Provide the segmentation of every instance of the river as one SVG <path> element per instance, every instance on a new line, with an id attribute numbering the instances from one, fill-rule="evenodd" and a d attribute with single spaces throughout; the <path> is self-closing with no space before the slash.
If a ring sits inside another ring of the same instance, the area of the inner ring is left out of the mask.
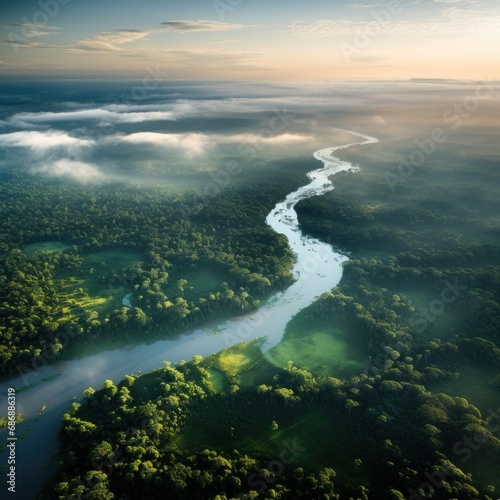
<path id="1" fill-rule="evenodd" d="M 107 378 L 117 383 L 127 374 L 150 371 L 162 366 L 165 359 L 174 363 L 184 360 L 189 360 L 195 355 L 206 356 L 238 343 L 260 337 L 267 338 L 262 350 L 266 353 L 281 340 L 288 322 L 293 316 L 313 302 L 317 296 L 334 288 L 342 277 L 342 263 L 348 260 L 346 256 L 335 251 L 331 245 L 302 234 L 294 207 L 300 200 L 325 193 L 334 188 L 330 178 L 336 173 L 354 169 L 353 165 L 333 156 L 334 152 L 351 146 L 377 143 L 378 139 L 354 132 L 348 132 L 364 140 L 316 151 L 313 156 L 323 163 L 323 167 L 308 173 L 310 183 L 289 194 L 284 201 L 278 203 L 266 218 L 266 223 L 277 232 L 285 235 L 297 258 L 293 271 L 296 280 L 288 289 L 273 296 L 255 312 L 238 318 L 220 322 L 216 327 L 202 327 L 172 338 L 132 347 L 107 351 L 80 359 L 55 363 L 25 376 L 0 383 L 0 392 L 5 393 L 9 387 L 20 388 L 26 384 L 32 384 L 52 375 L 60 375 L 17 394 L 17 411 L 29 417 L 16 428 L 17 437 L 22 432 L 29 429 L 25 438 L 16 443 L 16 492 L 19 498 L 28 499 L 33 497 L 54 470 L 46 466 L 57 447 L 57 434 L 62 415 L 70 407 L 72 398 L 81 399 L 82 391 L 91 386 L 98 389 Z M 0 453 L 0 466 L 7 464 L 7 452 Z M 44 404 L 47 408 L 37 420 L 37 413 Z M 7 486 L 5 482 L 0 492 Z"/>

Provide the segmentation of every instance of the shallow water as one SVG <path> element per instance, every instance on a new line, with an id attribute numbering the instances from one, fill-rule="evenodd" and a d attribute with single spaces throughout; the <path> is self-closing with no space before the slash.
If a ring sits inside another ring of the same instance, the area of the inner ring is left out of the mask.
<path id="1" fill-rule="evenodd" d="M 342 275 L 342 264 L 347 260 L 346 256 L 334 251 L 331 245 L 302 234 L 299 228 L 295 206 L 300 200 L 332 190 L 331 176 L 338 172 L 354 169 L 353 165 L 332 156 L 333 152 L 355 145 L 376 143 L 378 139 L 353 132 L 349 132 L 363 139 L 362 141 L 316 151 L 313 156 L 325 165 L 309 173 L 310 183 L 289 194 L 284 201 L 278 203 L 268 216 L 266 222 L 277 232 L 285 235 L 297 257 L 293 272 L 297 280 L 285 291 L 277 294 L 269 300 L 257 311 L 244 316 L 201 328 L 173 338 L 127 348 L 116 349 L 80 359 L 56 363 L 24 376 L 0 383 L 0 391 L 6 393 L 8 387 L 19 387 L 39 382 L 45 377 L 61 372 L 60 376 L 17 394 L 17 412 L 26 414 L 30 417 L 17 427 L 17 437 L 22 431 L 31 427 L 25 439 L 17 442 L 16 457 L 16 493 L 22 498 L 33 498 L 53 470 L 44 467 L 56 449 L 57 443 L 57 434 L 62 414 L 69 408 L 71 398 L 80 398 L 83 390 L 90 386 L 98 389 L 107 378 L 117 383 L 127 374 L 150 371 L 161 366 L 165 359 L 174 363 L 184 359 L 189 360 L 195 355 L 207 356 L 237 343 L 265 336 L 264 352 L 278 344 L 282 338 L 287 324 L 293 316 L 313 302 L 318 295 L 330 290 L 338 284 Z M 38 420 L 34 419 L 43 404 L 48 408 Z M 1 452 L 0 463 L 3 467 L 7 462 L 7 453 Z"/>

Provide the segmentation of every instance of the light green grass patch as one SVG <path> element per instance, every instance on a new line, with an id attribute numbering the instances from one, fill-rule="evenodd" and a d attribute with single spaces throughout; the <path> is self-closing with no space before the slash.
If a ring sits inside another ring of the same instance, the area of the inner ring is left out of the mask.
<path id="1" fill-rule="evenodd" d="M 249 386 L 253 385 L 255 381 L 261 379 L 275 369 L 266 359 L 263 355 L 260 346 L 263 341 L 257 340 L 248 343 L 246 342 L 227 348 L 208 360 L 209 367 L 219 370 L 230 384 L 238 384 L 242 386 Z"/>
<path id="2" fill-rule="evenodd" d="M 207 370 L 210 376 L 209 380 L 213 388 L 216 393 L 221 393 L 227 390 L 229 387 L 228 381 L 224 373 L 219 370 L 212 368 L 208 368 Z"/>
<path id="3" fill-rule="evenodd" d="M 117 248 L 115 249 L 109 249 L 87 254 L 83 257 L 84 261 L 84 264 L 94 267 L 95 271 L 103 270 L 110 271 L 121 271 L 134 264 L 142 260 L 142 253 L 133 251 L 126 249 L 121 249 Z"/>
<path id="4" fill-rule="evenodd" d="M 57 241 L 46 241 L 44 242 L 37 242 L 27 245 L 23 248 L 23 252 L 27 255 L 32 255 L 38 253 L 51 253 L 60 252 L 70 247 L 69 246 Z"/>
<path id="5" fill-rule="evenodd" d="M 307 325 L 300 321 L 292 321 L 288 326 L 283 340 L 269 352 L 273 361 L 277 366 L 285 367 L 290 360 L 296 365 L 309 371 L 317 376 L 344 376 L 358 372 L 364 368 L 364 356 L 352 337 L 348 332 L 335 325 L 325 324 Z"/>

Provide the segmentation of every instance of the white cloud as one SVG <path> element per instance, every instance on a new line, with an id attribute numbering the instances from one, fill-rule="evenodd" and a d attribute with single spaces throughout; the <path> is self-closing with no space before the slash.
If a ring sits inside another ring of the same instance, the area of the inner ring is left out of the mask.
<path id="1" fill-rule="evenodd" d="M 312 140 L 313 137 L 296 134 L 287 133 L 270 137 L 253 134 L 241 134 L 225 135 L 194 133 L 172 134 L 149 132 L 141 132 L 123 136 L 115 136 L 111 141 L 136 144 L 141 143 L 147 143 L 160 147 L 181 149 L 186 154 L 190 156 L 198 156 L 205 153 L 208 148 L 221 144 L 249 144 L 260 143 L 264 144 L 277 145 L 308 141 Z"/>
<path id="2" fill-rule="evenodd" d="M 50 163 L 38 166 L 34 169 L 35 171 L 58 177 L 69 177 L 82 182 L 87 182 L 102 177 L 102 174 L 95 165 L 88 163 L 63 158 Z"/>
<path id="3" fill-rule="evenodd" d="M 252 143 L 259 142 L 265 144 L 272 144 L 276 145 L 308 141 L 313 140 L 313 137 L 304 135 L 289 133 L 285 133 L 269 137 L 253 134 L 241 134 L 226 136 L 220 136 L 220 142 L 225 143 Z"/>
<path id="4" fill-rule="evenodd" d="M 142 143 L 147 143 L 162 147 L 181 149 L 187 154 L 191 156 L 195 156 L 203 154 L 209 145 L 210 141 L 208 136 L 204 134 L 193 133 L 181 134 L 167 134 L 148 132 L 141 132 L 128 135 L 129 136 L 116 137 L 113 139 L 123 142 L 135 144 Z"/>
<path id="5" fill-rule="evenodd" d="M 0 134 L 0 146 L 21 147 L 27 148 L 31 153 L 23 153 L 24 161 L 30 170 L 49 175 L 70 177 L 85 182 L 103 175 L 96 166 L 79 160 L 85 147 L 95 145 L 93 141 L 72 137 L 62 131 L 50 130 L 45 132 L 31 131 L 25 131 L 6 134 Z"/>
<path id="6" fill-rule="evenodd" d="M 93 38 L 87 38 L 78 40 L 74 48 L 83 51 L 117 52 L 123 50 L 119 45 L 126 44 L 140 40 L 146 37 L 157 30 L 122 29 L 111 32 L 105 32 Z"/>
<path id="7" fill-rule="evenodd" d="M 0 135 L 0 145 L 15 147 L 24 147 L 29 148 L 35 151 L 44 151 L 51 148 L 64 147 L 71 148 L 88 146 L 94 143 L 88 140 L 71 137 L 67 133 L 53 130 L 48 132 L 28 131 L 15 132 Z"/>
<path id="8" fill-rule="evenodd" d="M 285 100 L 266 98 L 232 98 L 221 100 L 194 100 L 180 99 L 174 102 L 147 104 L 111 104 L 91 109 L 80 109 L 56 112 L 18 113 L 7 119 L 10 124 L 17 127 L 28 128 L 59 122 L 92 122 L 110 124 L 139 123 L 151 121 L 174 121 L 179 118 L 197 116 L 213 116 L 237 113 L 278 112 L 287 114 L 284 108 L 297 106 L 302 108 L 303 104 L 298 100 Z"/>

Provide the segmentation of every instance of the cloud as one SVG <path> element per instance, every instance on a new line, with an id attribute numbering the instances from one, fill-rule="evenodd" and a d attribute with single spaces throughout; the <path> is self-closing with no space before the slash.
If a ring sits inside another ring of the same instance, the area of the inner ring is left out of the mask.
<path id="1" fill-rule="evenodd" d="M 138 132 L 127 136 L 115 137 L 114 140 L 120 142 L 124 142 L 133 144 L 146 143 L 162 147 L 181 149 L 187 154 L 191 156 L 197 156 L 203 154 L 209 145 L 210 141 L 208 135 L 196 133 L 178 134 L 167 134 L 148 132 Z"/>
<path id="2" fill-rule="evenodd" d="M 220 142 L 231 143 L 259 143 L 275 145 L 310 141 L 314 139 L 313 137 L 299 134 L 287 133 L 277 135 L 268 137 L 254 134 L 240 134 L 228 136 L 220 136 Z"/>
<path id="3" fill-rule="evenodd" d="M 24 40 L 16 39 L 13 38 L 9 40 L 4 40 L 3 43 L 9 44 L 13 47 L 38 47 L 43 45 L 42 43 L 38 42 Z"/>
<path id="4" fill-rule="evenodd" d="M 384 117 L 383 117 L 379 115 L 374 115 L 372 116 L 367 116 L 367 117 L 360 120 L 360 123 L 365 123 L 372 124 L 383 125 L 387 124 L 387 122 Z"/>
<path id="5" fill-rule="evenodd" d="M 469 9 L 465 10 L 451 5 L 442 9 L 440 18 L 433 18 L 418 22 L 402 21 L 395 18 L 390 22 L 378 22 L 374 19 L 362 21 L 323 19 L 312 22 L 296 22 L 287 26 L 286 33 L 295 39 L 318 39 L 336 37 L 354 36 L 364 33 L 374 33 L 378 36 L 383 35 L 447 35 L 454 34 L 458 35 L 473 34 L 480 32 L 488 32 L 497 33 L 500 17 L 497 12 L 480 11 Z M 453 1 L 453 5 L 458 5 L 458 2 Z M 443 4 L 452 4 L 447 1 Z"/>
<path id="6" fill-rule="evenodd" d="M 17 113 L 8 119 L 8 124 L 21 128 L 28 128 L 39 127 L 53 123 L 76 122 L 93 122 L 99 124 L 129 124 L 153 121 L 174 121 L 180 118 L 198 116 L 218 116 L 239 113 L 248 113 L 271 112 L 277 107 L 292 106 L 303 106 L 300 100 L 261 98 L 233 98 L 217 100 L 198 100 L 180 99 L 175 102 L 143 104 L 127 104 L 119 103 L 105 105 L 99 108 L 87 109 L 79 109 L 57 112 Z"/>
<path id="7" fill-rule="evenodd" d="M 175 20 L 161 23 L 165 30 L 171 31 L 188 32 L 223 32 L 236 30 L 244 28 L 245 26 L 241 24 L 234 24 L 217 21 L 201 20 Z"/>
<path id="8" fill-rule="evenodd" d="M 41 37 L 53 34 L 57 34 L 60 28 L 52 26 L 30 23 L 16 23 L 14 24 L 6 25 L 5 28 L 13 28 L 20 31 L 12 31 L 7 34 L 7 40 L 3 40 L 2 43 L 8 44 L 15 49 L 20 48 L 51 48 L 37 41 L 31 40 L 32 39 Z"/>
<path id="9" fill-rule="evenodd" d="M 93 145 L 92 141 L 84 139 L 80 139 L 70 136 L 64 132 L 52 130 L 47 132 L 29 131 L 23 131 L 0 135 L 0 145 L 14 147 L 25 147 L 38 152 L 42 152 L 52 148 L 64 147 L 68 148 L 83 147 Z"/>
<path id="10" fill-rule="evenodd" d="M 103 175 L 95 165 L 88 163 L 64 158 L 35 167 L 34 171 L 58 177 L 69 177 L 82 182 L 88 182 L 94 180 L 103 176 Z"/>
<path id="11" fill-rule="evenodd" d="M 180 99 L 168 102 L 156 102 L 144 104 L 118 102 L 91 109 L 75 109 L 79 104 L 72 103 L 66 111 L 54 112 L 17 113 L 6 120 L 10 126 L 29 129 L 45 127 L 56 123 L 67 126 L 80 122 L 87 125 L 104 126 L 114 124 L 135 124 L 153 121 L 175 121 L 183 118 L 202 117 L 223 117 L 242 114 L 249 116 L 263 113 L 267 116 L 276 113 L 285 115 L 290 111 L 308 111 L 313 107 L 321 110 L 327 105 L 327 101 L 304 102 L 300 97 L 250 97 L 194 100 L 190 99 Z M 219 91 L 225 93 L 224 89 Z"/>
<path id="12" fill-rule="evenodd" d="M 60 28 L 43 24 L 25 23 L 15 23 L 13 24 L 7 25 L 4 27 L 11 28 L 19 28 L 21 31 L 23 37 L 28 38 L 32 38 L 44 36 L 52 34 L 60 30 Z M 16 35 L 12 33 L 11 35 Z"/>
<path id="13" fill-rule="evenodd" d="M 78 40 L 70 50 L 101 52 L 119 52 L 123 51 L 123 45 L 135 42 L 143 39 L 152 34 L 168 31 L 185 33 L 190 32 L 223 32 L 241 29 L 245 25 L 226 23 L 217 21 L 195 20 L 191 21 L 179 20 L 174 20 L 161 23 L 161 27 L 144 30 L 138 29 L 121 29 L 110 32 L 104 32 L 92 38 L 86 38 Z"/>
<path id="14" fill-rule="evenodd" d="M 238 43 L 241 41 L 237 40 L 231 39 L 233 40 L 229 40 L 214 42 L 212 42 L 208 45 L 213 45 L 217 46 L 218 45 L 222 45 Z"/>
<path id="15" fill-rule="evenodd" d="M 0 146 L 9 147 L 21 147 L 26 148 L 31 152 L 22 154 L 23 161 L 31 171 L 56 176 L 71 177 L 84 183 L 103 175 L 96 166 L 79 160 L 83 152 L 82 148 L 95 145 L 94 141 L 72 137 L 62 131 L 50 130 L 45 132 L 31 131 L 25 131 L 6 134 L 0 134 Z"/>
<path id="16" fill-rule="evenodd" d="M 74 48 L 78 50 L 85 51 L 114 52 L 122 51 L 121 45 L 137 41 L 143 39 L 158 30 L 156 30 L 121 29 L 111 32 L 105 32 L 93 38 L 87 38 L 78 40 Z"/>
<path id="17" fill-rule="evenodd" d="M 170 111 L 155 111 L 133 112 L 117 112 L 99 108 L 95 109 L 81 110 L 74 111 L 56 112 L 20 113 L 12 116 L 9 120 L 13 125 L 20 127 L 30 127 L 35 125 L 55 122 L 82 121 L 86 121 L 103 122 L 107 124 L 116 123 L 139 123 L 147 121 L 175 120 L 174 114 Z"/>
<path id="18" fill-rule="evenodd" d="M 134 144 L 146 143 L 160 147 L 180 149 L 189 156 L 198 156 L 205 153 L 208 148 L 222 144 L 249 144 L 260 143 L 264 144 L 277 145 L 308 141 L 312 140 L 313 137 L 296 134 L 287 133 L 279 135 L 268 137 L 252 134 L 239 134 L 227 135 L 194 133 L 172 134 L 149 132 L 141 132 L 123 136 L 116 136 L 111 140 L 114 142 L 122 142 Z"/>

